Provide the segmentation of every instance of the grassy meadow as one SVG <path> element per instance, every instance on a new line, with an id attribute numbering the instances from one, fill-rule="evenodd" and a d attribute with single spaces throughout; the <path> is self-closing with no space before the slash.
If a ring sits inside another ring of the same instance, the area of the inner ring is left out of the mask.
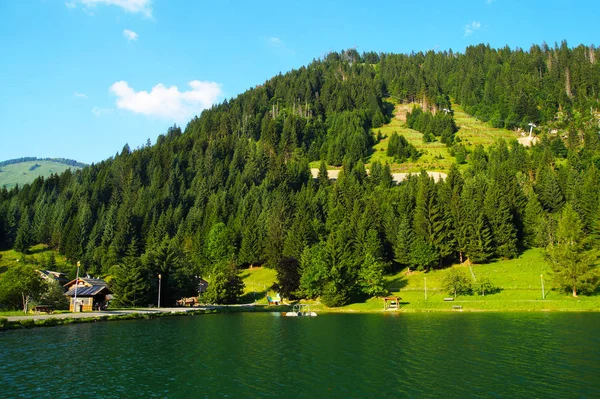
<path id="1" fill-rule="evenodd" d="M 24 261 L 27 264 L 38 265 L 42 265 L 50 254 L 54 252 L 56 264 L 54 271 L 64 272 L 68 272 L 71 270 L 72 266 L 68 264 L 65 257 L 44 244 L 39 244 L 31 247 L 29 253 L 23 257 L 22 254 L 14 250 L 8 250 L 0 251 L 0 276 L 7 271 L 10 267 L 15 266 Z"/>
<path id="2" fill-rule="evenodd" d="M 69 169 L 75 170 L 81 168 L 56 162 L 48 161 L 36 160 L 7 165 L 0 167 L 0 187 L 6 186 L 9 189 L 13 187 L 17 184 L 22 185 L 33 182 L 37 177 L 42 176 L 46 177 L 55 173 L 60 174 Z M 30 171 L 36 164 L 40 166 Z"/>
<path id="3" fill-rule="evenodd" d="M 600 296 L 581 296 L 575 299 L 566 293 L 555 289 L 547 262 L 543 259 L 543 251 L 539 249 L 529 249 L 515 259 L 498 261 L 483 265 L 474 265 L 470 267 L 463 265 L 456 265 L 452 267 L 462 269 L 471 279 L 486 276 L 499 290 L 494 294 L 459 296 L 452 302 L 447 302 L 443 299 L 453 296 L 442 290 L 442 282 L 449 269 L 435 270 L 428 273 L 403 270 L 393 275 L 386 276 L 387 286 L 392 295 L 401 296 L 401 310 L 405 312 L 434 311 L 454 311 L 453 306 L 462 306 L 462 311 L 583 311 L 600 310 Z M 268 289 L 276 281 L 276 274 L 274 270 L 263 268 L 243 270 L 242 276 L 246 285 L 243 304 L 255 302 L 260 305 L 267 305 L 266 296 L 274 293 Z M 379 298 L 359 299 L 348 305 L 337 308 L 328 308 L 316 301 L 301 301 L 311 305 L 312 309 L 318 312 L 383 312 L 383 300 Z M 544 276 L 545 299 L 542 299 L 541 275 Z M 425 299 L 425 278 L 427 282 L 427 299 Z"/>
<path id="4" fill-rule="evenodd" d="M 433 171 L 447 172 L 456 159 L 451 156 L 445 144 L 438 142 L 427 143 L 423 142 L 423 134 L 413 129 L 409 129 L 403 120 L 407 112 L 412 110 L 413 104 L 399 104 L 392 99 L 386 100 L 394 103 L 395 110 L 394 115 L 390 123 L 373 130 L 375 134 L 381 132 L 383 139 L 373 147 L 373 152 L 367 163 L 377 161 L 384 163 L 389 163 L 393 172 L 418 172 L 422 169 Z M 454 117 L 459 129 L 456 135 L 469 150 L 473 150 L 476 144 L 482 144 L 485 148 L 501 138 L 508 140 L 517 138 L 517 133 L 504 129 L 494 128 L 465 113 L 460 105 L 453 103 Z M 409 142 L 417 148 L 422 155 L 416 162 L 394 163 L 392 158 L 387 156 L 388 141 L 394 132 L 404 136 Z"/>

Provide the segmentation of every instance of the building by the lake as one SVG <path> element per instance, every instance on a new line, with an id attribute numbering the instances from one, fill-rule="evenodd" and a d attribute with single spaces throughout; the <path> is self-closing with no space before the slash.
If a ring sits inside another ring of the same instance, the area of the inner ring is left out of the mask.
<path id="1" fill-rule="evenodd" d="M 103 279 L 85 278 L 79 278 L 71 281 L 64 286 L 68 291 L 64 294 L 70 298 L 70 311 L 77 312 L 93 311 L 95 309 L 101 309 L 105 307 L 112 293 L 108 287 L 108 285 Z"/>

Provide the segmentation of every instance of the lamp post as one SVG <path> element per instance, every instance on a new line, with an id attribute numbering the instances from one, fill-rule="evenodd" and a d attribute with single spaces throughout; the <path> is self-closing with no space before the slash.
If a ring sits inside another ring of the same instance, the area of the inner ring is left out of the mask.
<path id="1" fill-rule="evenodd" d="M 77 268 L 75 286 L 75 291 L 73 303 L 73 311 L 76 312 L 77 300 L 78 281 L 79 275 L 80 261 L 78 261 L 77 264 Z"/>
<path id="2" fill-rule="evenodd" d="M 542 273 L 540 276 L 541 277 L 542 293 L 542 299 L 545 299 L 544 281 Z"/>
<path id="3" fill-rule="evenodd" d="M 160 308 L 160 304 L 161 288 L 161 281 L 162 277 L 160 273 L 158 276 L 159 281 L 158 298 L 158 308 Z"/>

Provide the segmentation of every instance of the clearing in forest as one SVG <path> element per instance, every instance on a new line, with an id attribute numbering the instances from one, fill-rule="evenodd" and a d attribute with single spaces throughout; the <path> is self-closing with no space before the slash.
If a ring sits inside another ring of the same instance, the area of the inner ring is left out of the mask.
<path id="1" fill-rule="evenodd" d="M 406 126 L 406 114 L 411 111 L 414 104 L 398 104 L 394 99 L 386 99 L 394 104 L 394 116 L 390 122 L 380 128 L 373 129 L 374 136 L 381 132 L 383 139 L 373 147 L 373 153 L 368 161 L 370 163 L 376 161 L 383 163 L 389 163 L 393 172 L 418 172 L 422 169 L 430 171 L 438 171 L 447 172 L 456 160 L 450 153 L 445 144 L 439 142 L 423 143 L 423 134 Z M 454 117 L 459 129 L 456 135 L 470 152 L 474 149 L 475 145 L 480 144 L 486 147 L 492 144 L 499 139 L 512 140 L 518 137 L 517 133 L 506 129 L 494 128 L 483 122 L 467 114 L 459 104 L 453 104 Z M 402 135 L 421 152 L 421 156 L 416 162 L 408 161 L 401 164 L 393 162 L 393 158 L 387 156 L 388 141 L 394 132 Z"/>

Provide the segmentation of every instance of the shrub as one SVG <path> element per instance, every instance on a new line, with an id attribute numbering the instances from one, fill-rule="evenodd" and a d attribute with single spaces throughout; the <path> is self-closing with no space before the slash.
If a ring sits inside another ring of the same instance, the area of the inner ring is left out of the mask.
<path id="1" fill-rule="evenodd" d="M 494 285 L 493 284 L 489 278 L 484 276 L 485 277 L 478 277 L 478 281 L 474 284 L 474 288 L 477 293 L 483 296 L 487 294 L 492 294 L 496 292 L 498 292 L 499 288 Z"/>
<path id="2" fill-rule="evenodd" d="M 6 318 L 1 318 L 0 316 L 0 330 L 8 328 L 7 327 L 8 323 L 8 319 Z"/>
<path id="3" fill-rule="evenodd" d="M 32 319 L 28 319 L 24 320 L 20 320 L 18 323 L 22 326 L 26 328 L 30 328 L 34 326 L 35 325 L 35 321 Z"/>
<path id="4" fill-rule="evenodd" d="M 443 280 L 443 289 L 455 297 L 458 295 L 470 295 L 472 292 L 472 284 L 470 280 L 464 272 L 459 269 L 454 268 L 449 270 Z"/>

